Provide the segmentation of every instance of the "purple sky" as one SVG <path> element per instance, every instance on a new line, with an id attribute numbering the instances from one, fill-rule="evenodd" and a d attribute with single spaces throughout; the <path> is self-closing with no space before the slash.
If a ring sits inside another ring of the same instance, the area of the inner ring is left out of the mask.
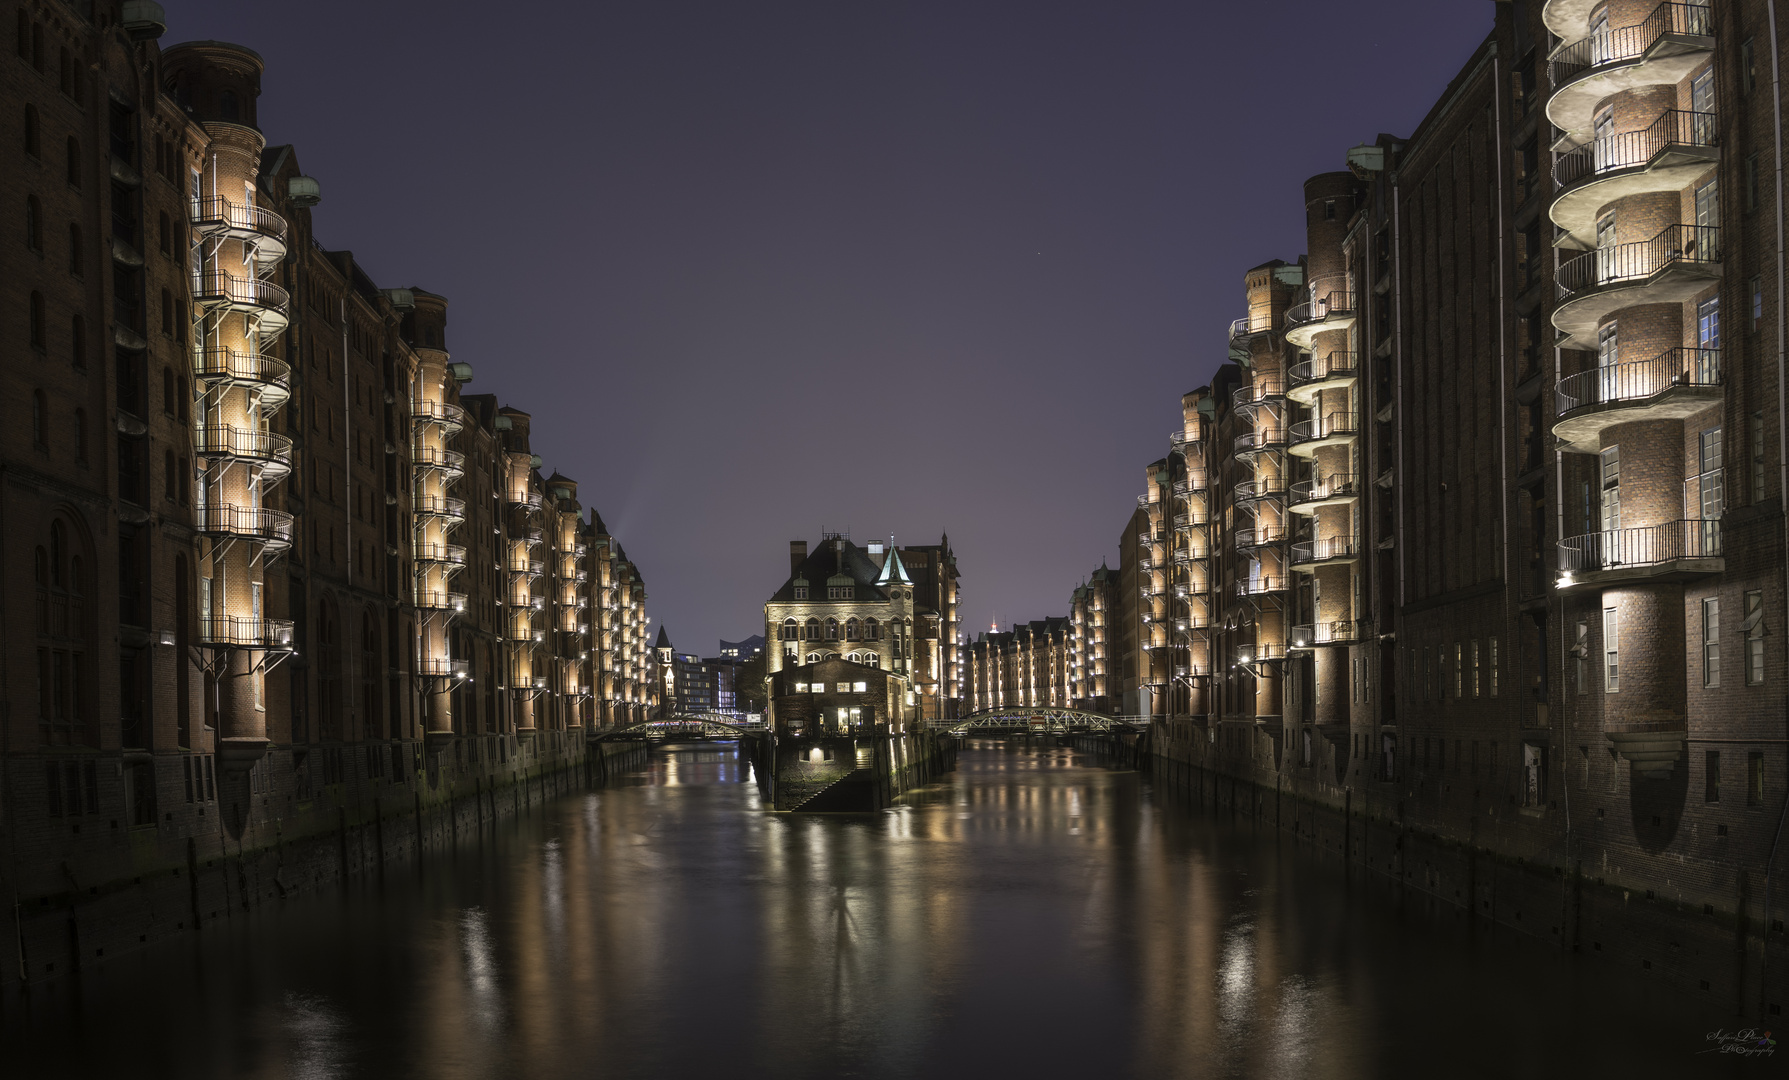
<path id="1" fill-rule="evenodd" d="M 318 239 L 351 250 L 382 286 L 421 286 L 451 299 L 449 344 L 477 373 L 470 387 L 534 414 L 535 449 L 598 509 L 646 575 L 649 613 L 689 652 L 762 630 L 762 603 L 787 575 L 786 541 L 844 528 L 856 538 L 932 544 L 947 529 L 959 556 L 967 627 L 1066 613 L 1069 590 L 1115 548 L 1147 463 L 1164 454 L 1181 393 L 1206 381 L 1225 357 L 1225 327 L 1243 311 L 1242 272 L 1302 252 L 1301 182 L 1382 131 L 1408 135 L 1491 25 L 1493 4 L 1408 0 L 1261 3 L 915 2 L 892 4 L 690 2 L 378 3 L 313 0 L 300 9 L 238 0 L 168 0 L 168 43 L 200 37 L 239 41 L 267 59 L 260 118 L 270 142 L 295 144 L 302 167 L 322 182 Z"/>

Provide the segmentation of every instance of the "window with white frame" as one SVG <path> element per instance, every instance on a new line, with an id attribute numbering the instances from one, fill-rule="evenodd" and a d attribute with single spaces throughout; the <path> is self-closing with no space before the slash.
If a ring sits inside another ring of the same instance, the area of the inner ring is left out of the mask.
<path id="1" fill-rule="evenodd" d="M 1746 650 L 1745 668 L 1747 685 L 1761 685 L 1764 681 L 1764 639 L 1762 591 L 1749 591 L 1744 594 L 1744 620 L 1742 627 L 1745 634 Z"/>
<path id="2" fill-rule="evenodd" d="M 1719 623 L 1720 603 L 1718 598 L 1705 598 L 1702 603 L 1702 644 L 1704 675 L 1703 682 L 1705 687 L 1718 687 L 1720 682 L 1720 628 Z"/>
<path id="3" fill-rule="evenodd" d="M 1619 649 L 1620 641 L 1618 608 L 1610 607 L 1603 610 L 1603 648 L 1604 658 L 1605 692 L 1619 692 Z"/>

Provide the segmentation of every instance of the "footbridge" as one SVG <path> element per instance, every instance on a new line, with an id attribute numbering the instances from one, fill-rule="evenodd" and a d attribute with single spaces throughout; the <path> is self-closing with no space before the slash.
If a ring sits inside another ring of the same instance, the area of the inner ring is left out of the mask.
<path id="1" fill-rule="evenodd" d="M 732 713 L 695 713 L 673 715 L 601 733 L 599 739 L 645 739 L 651 741 L 689 741 L 730 740 L 753 736 L 763 731 L 762 721 Z"/>
<path id="2" fill-rule="evenodd" d="M 1126 731 L 1147 729 L 1150 718 L 1142 716 L 1114 716 L 1076 709 L 1041 707 L 1010 707 L 979 710 L 961 719 L 933 722 L 935 726 L 947 729 L 951 735 L 962 736 L 1009 734 L 1067 734 L 1072 733 Z"/>

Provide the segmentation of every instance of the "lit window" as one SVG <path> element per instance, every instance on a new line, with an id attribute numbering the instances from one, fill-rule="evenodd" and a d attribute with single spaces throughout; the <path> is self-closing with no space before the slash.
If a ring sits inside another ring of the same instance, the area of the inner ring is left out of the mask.
<path id="1" fill-rule="evenodd" d="M 868 691 L 868 685 L 867 681 L 855 681 L 853 684 L 853 692 L 860 693 L 864 693 Z"/>
<path id="2" fill-rule="evenodd" d="M 808 692 L 809 684 L 806 682 L 796 682 L 794 685 L 794 692 L 798 694 L 803 694 Z"/>

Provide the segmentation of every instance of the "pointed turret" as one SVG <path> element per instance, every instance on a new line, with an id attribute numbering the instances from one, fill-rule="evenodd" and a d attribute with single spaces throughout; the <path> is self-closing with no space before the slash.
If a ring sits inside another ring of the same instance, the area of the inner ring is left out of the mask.
<path id="1" fill-rule="evenodd" d="M 902 563 L 898 550 L 894 546 L 891 539 L 888 549 L 888 556 L 875 583 L 879 586 L 898 584 L 911 586 L 913 584 Z"/>

